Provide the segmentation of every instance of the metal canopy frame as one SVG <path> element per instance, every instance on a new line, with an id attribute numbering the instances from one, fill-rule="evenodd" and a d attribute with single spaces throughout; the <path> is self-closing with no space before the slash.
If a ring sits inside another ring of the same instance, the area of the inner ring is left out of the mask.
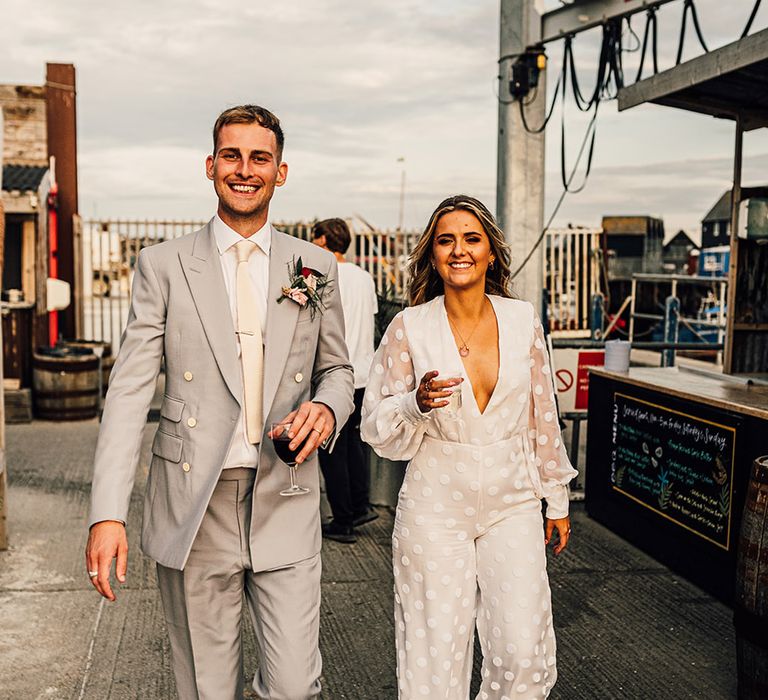
<path id="1" fill-rule="evenodd" d="M 541 15 L 541 28 L 540 43 L 546 43 L 599 26 L 612 19 L 627 16 L 663 5 L 673 0 L 575 0 L 571 3 Z"/>
<path id="2" fill-rule="evenodd" d="M 745 131 L 768 126 L 768 28 L 752 35 L 700 56 L 622 89 L 618 92 L 618 110 L 622 111 L 648 102 L 739 121 Z"/>
<path id="3" fill-rule="evenodd" d="M 730 375 L 733 370 L 733 352 L 736 310 L 737 274 L 739 266 L 739 206 L 742 188 L 743 135 L 744 131 L 768 126 L 768 28 L 620 90 L 618 96 L 619 112 L 649 102 L 735 121 L 734 165 L 731 205 L 730 255 L 724 364 L 723 372 Z"/>

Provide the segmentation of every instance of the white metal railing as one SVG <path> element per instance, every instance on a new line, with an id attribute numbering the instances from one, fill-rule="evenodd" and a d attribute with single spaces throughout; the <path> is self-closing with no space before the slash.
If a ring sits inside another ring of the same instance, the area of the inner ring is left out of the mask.
<path id="1" fill-rule="evenodd" d="M 138 255 L 142 248 L 187 234 L 203 226 L 206 222 L 191 220 L 151 220 L 87 219 L 78 222 L 82 248 L 82 292 L 78 299 L 78 335 L 85 339 L 111 342 L 116 352 L 128 316 L 131 283 Z M 556 335 L 581 336 L 589 334 L 590 299 L 599 290 L 600 268 L 600 229 L 570 228 L 548 230 L 545 236 L 545 285 L 549 293 L 550 324 Z M 375 230 L 356 230 L 355 222 L 349 221 L 354 239 L 346 257 L 372 274 L 379 294 L 402 298 L 406 294 L 408 257 L 420 235 L 419 231 Z M 306 240 L 311 240 L 312 222 L 283 222 L 274 224 L 280 230 Z"/>
<path id="2" fill-rule="evenodd" d="M 128 315 L 132 279 L 139 252 L 145 247 L 187 234 L 203 226 L 207 222 L 191 220 L 152 220 L 86 219 L 77 222 L 81 243 L 82 291 L 77 300 L 77 335 L 85 339 L 110 342 L 116 352 Z M 346 257 L 368 271 L 374 279 L 378 293 L 384 295 L 404 296 L 407 284 L 408 254 L 421 232 L 388 230 L 376 231 L 357 231 L 350 221 L 354 239 Z M 299 238 L 311 240 L 312 222 L 277 222 L 275 227 Z"/>
<path id="3" fill-rule="evenodd" d="M 635 328 L 636 320 L 654 321 L 664 326 L 663 334 L 666 341 L 677 343 L 681 324 L 702 341 L 701 350 L 707 350 L 707 342 L 722 345 L 725 341 L 727 318 L 726 297 L 729 278 L 721 276 L 703 276 L 699 275 L 636 273 L 632 275 L 630 298 L 629 327 L 629 339 L 632 343 L 637 337 Z M 678 300 L 678 285 L 688 285 L 708 288 L 707 295 L 702 299 L 697 317 L 687 317 L 679 312 L 679 300 L 675 312 L 676 318 L 672 319 L 673 333 L 669 333 L 667 327 L 667 310 L 664 315 L 637 311 L 638 288 L 640 284 L 653 285 L 670 284 L 670 293 L 666 303 L 671 299 Z M 717 309 L 714 318 L 707 318 L 705 305 Z M 717 334 L 713 342 L 703 336 L 708 330 Z M 716 357 L 716 364 L 722 365 L 722 352 L 718 351 Z M 675 351 L 671 351 L 672 362 Z"/>
<path id="4" fill-rule="evenodd" d="M 549 322 L 553 333 L 560 336 L 587 337 L 590 333 L 590 310 L 592 297 L 600 291 L 601 228 L 577 228 L 549 229 L 545 236 L 545 260 L 544 283 L 549 295 Z"/>

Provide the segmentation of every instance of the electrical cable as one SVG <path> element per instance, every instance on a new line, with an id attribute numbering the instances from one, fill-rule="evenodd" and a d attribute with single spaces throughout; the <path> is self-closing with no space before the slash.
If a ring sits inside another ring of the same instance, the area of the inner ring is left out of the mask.
<path id="1" fill-rule="evenodd" d="M 565 110 L 562 111 L 561 126 L 561 181 L 565 191 L 574 194 L 581 192 L 585 188 L 590 173 L 593 160 L 594 150 L 596 135 L 596 124 L 599 102 L 595 102 L 594 112 L 587 127 L 584 138 L 575 163 L 570 175 L 566 178 L 567 167 L 566 166 Z M 582 182 L 577 188 L 572 188 L 571 185 L 590 133 L 591 137 L 584 177 Z"/>
<path id="2" fill-rule="evenodd" d="M 565 36 L 564 45 L 564 54 L 563 58 L 564 64 L 563 71 L 570 69 L 571 91 L 574 97 L 578 109 L 585 112 L 589 111 L 598 97 L 602 80 L 603 62 L 603 47 L 601 44 L 601 53 L 598 65 L 598 76 L 595 88 L 592 95 L 589 100 L 586 100 L 581 93 L 572 52 L 572 45 L 573 35 Z"/>
<path id="3" fill-rule="evenodd" d="M 639 66 L 635 82 L 639 82 L 642 78 L 648 45 L 650 38 L 652 49 L 651 51 L 653 63 L 654 75 L 658 73 L 657 42 L 657 19 L 656 12 L 657 8 L 653 7 L 648 10 L 646 16 L 646 22 L 643 39 Z"/>
<path id="4" fill-rule="evenodd" d="M 633 48 L 627 48 L 623 49 L 625 53 L 635 53 L 640 49 L 641 45 L 641 41 L 639 37 L 632 27 L 631 22 L 631 15 L 626 17 L 626 23 L 628 32 L 630 36 L 634 38 L 636 42 L 636 46 Z"/>
<path id="5" fill-rule="evenodd" d="M 748 35 L 756 15 L 759 8 L 761 4 L 761 0 L 756 0 L 755 4 L 751 12 L 750 16 L 746 25 L 740 37 L 740 38 L 744 38 Z"/>
<path id="6" fill-rule="evenodd" d="M 532 101 L 518 100 L 522 124 L 527 132 L 537 134 L 543 132 L 553 115 L 558 96 L 562 97 L 561 126 L 561 178 L 563 190 L 547 222 L 533 246 L 511 277 L 515 278 L 529 261 L 540 244 L 561 206 L 567 193 L 580 193 L 585 187 L 591 172 L 596 138 L 596 122 L 600 102 L 604 99 L 614 99 L 624 86 L 622 54 L 640 50 L 641 56 L 636 81 L 641 80 L 649 45 L 654 74 L 658 74 L 658 24 L 656 8 L 649 8 L 646 14 L 646 22 L 642 44 L 627 19 L 629 34 L 636 39 L 638 46 L 632 49 L 623 49 L 623 18 L 606 21 L 602 26 L 603 30 L 595 87 L 587 99 L 581 91 L 573 53 L 573 34 L 564 36 L 563 65 L 555 87 L 554 94 L 542 125 L 532 129 L 525 118 L 525 105 Z M 586 130 L 576 159 L 569 173 L 566 161 L 565 107 L 569 76 L 575 104 L 580 111 L 587 112 L 594 110 Z M 696 35 L 705 53 L 709 50 L 704 39 L 693 0 L 685 0 L 676 61 L 678 65 L 682 59 L 688 14 L 690 13 Z M 589 143 L 583 182 L 575 188 L 572 183 L 585 151 Z M 749 30 L 761 0 L 757 0 L 745 31 Z M 499 97 L 499 101 L 510 104 Z"/>
<path id="7" fill-rule="evenodd" d="M 523 104 L 523 106 L 527 106 L 531 104 L 535 101 L 538 94 L 538 85 L 537 85 L 530 91 L 530 95 L 529 99 L 525 99 L 521 100 L 521 104 Z"/>
<path id="8" fill-rule="evenodd" d="M 551 103 L 544 120 L 540 127 L 531 128 L 528 123 L 525 114 L 525 106 L 522 100 L 518 100 L 521 119 L 524 128 L 528 133 L 535 134 L 542 133 L 545 129 L 551 117 L 552 117 L 559 93 L 560 84 L 563 77 L 562 71 L 558 78 L 555 86 Z"/>
<path id="9" fill-rule="evenodd" d="M 703 35 L 699 22 L 697 12 L 695 7 L 694 0 L 686 0 L 690 6 L 691 16 L 696 34 L 698 38 L 702 48 L 707 54 L 709 50 L 705 41 Z"/>
<path id="10" fill-rule="evenodd" d="M 701 31 L 694 2 L 694 0 L 685 0 L 684 5 L 681 23 L 679 41 L 675 65 L 679 65 L 682 59 L 686 31 L 687 17 L 690 12 L 694 29 L 701 45 L 705 52 L 709 51 Z"/>
<path id="11" fill-rule="evenodd" d="M 572 36 L 566 37 L 565 42 L 562 70 L 558 82 L 562 98 L 561 125 L 561 175 L 563 190 L 556 204 L 538 238 L 524 259 L 512 274 L 510 279 L 515 279 L 529 261 L 543 240 L 562 204 L 567 193 L 580 193 L 585 187 L 591 172 L 596 138 L 596 126 L 599 104 L 612 80 L 617 90 L 623 86 L 623 71 L 621 63 L 621 21 L 615 21 L 604 24 L 597 78 L 594 90 L 588 101 L 584 99 L 579 87 L 572 50 Z M 568 171 L 565 160 L 566 143 L 565 126 L 565 105 L 569 72 L 571 79 L 571 90 L 580 111 L 594 110 L 570 173 L 566 175 Z M 583 182 L 575 189 L 572 184 L 585 150 L 589 142 L 586 167 Z M 554 97 L 549 113 L 541 129 L 542 131 L 552 114 L 555 102 Z M 522 122 L 525 119 L 521 104 Z M 525 129 L 531 130 L 524 121 Z"/>
<path id="12" fill-rule="evenodd" d="M 543 240 L 569 191 L 567 185 L 563 190 L 538 238 L 522 262 L 510 276 L 510 280 L 514 280 L 529 261 Z M 580 147 L 574 167 L 567 181 L 568 186 L 575 175 L 579 163 L 583 155 L 589 134 L 590 129 L 592 129 L 592 148 L 594 145 L 595 123 L 597 110 L 594 115 Z M 591 158 L 591 149 L 590 150 L 590 160 Z"/>

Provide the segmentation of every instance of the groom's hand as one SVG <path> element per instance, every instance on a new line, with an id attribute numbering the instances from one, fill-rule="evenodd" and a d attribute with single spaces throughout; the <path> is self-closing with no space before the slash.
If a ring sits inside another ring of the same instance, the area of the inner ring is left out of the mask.
<path id="1" fill-rule="evenodd" d="M 288 436 L 292 438 L 289 448 L 293 450 L 305 443 L 297 458 L 297 464 L 301 464 L 333 433 L 335 426 L 335 416 L 329 407 L 322 403 L 304 402 L 297 410 L 293 411 L 282 422 L 292 422 L 292 426 Z"/>
<path id="2" fill-rule="evenodd" d="M 128 546 L 125 525 L 118 521 L 107 520 L 96 523 L 90 528 L 89 536 L 86 548 L 86 564 L 91 582 L 101 595 L 111 601 L 116 599 L 110 584 L 110 571 L 113 559 L 116 559 L 115 574 L 122 584 L 126 578 Z"/>

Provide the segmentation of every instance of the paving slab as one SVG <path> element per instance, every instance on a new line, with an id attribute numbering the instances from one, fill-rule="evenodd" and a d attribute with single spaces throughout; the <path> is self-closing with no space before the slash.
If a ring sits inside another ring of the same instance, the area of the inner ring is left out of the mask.
<path id="1" fill-rule="evenodd" d="M 38 422 L 7 427 L 10 550 L 0 553 L 0 700 L 56 699 L 77 700 L 166 700 L 175 697 L 168 645 L 153 563 L 139 552 L 138 541 L 143 489 L 154 425 L 147 428 L 129 518 L 129 570 L 127 583 L 119 589 L 117 604 L 102 603 L 85 576 L 83 557 L 91 464 L 98 427 L 97 422 L 57 423 Z M 731 610 L 588 518 L 579 503 L 573 506 L 574 541 L 565 555 L 549 558 L 558 643 L 559 681 L 551 696 L 555 700 L 619 698 L 700 698 L 718 700 L 735 697 L 735 656 Z M 321 650 L 324 658 L 323 699 L 382 700 L 396 698 L 390 557 L 391 511 L 379 507 L 379 519 L 361 528 L 356 544 L 324 543 L 323 604 L 321 611 Z M 258 662 L 254 634 L 246 622 L 243 635 L 245 669 L 250 677 Z M 473 689 L 478 685 L 479 657 L 476 653 Z"/>

